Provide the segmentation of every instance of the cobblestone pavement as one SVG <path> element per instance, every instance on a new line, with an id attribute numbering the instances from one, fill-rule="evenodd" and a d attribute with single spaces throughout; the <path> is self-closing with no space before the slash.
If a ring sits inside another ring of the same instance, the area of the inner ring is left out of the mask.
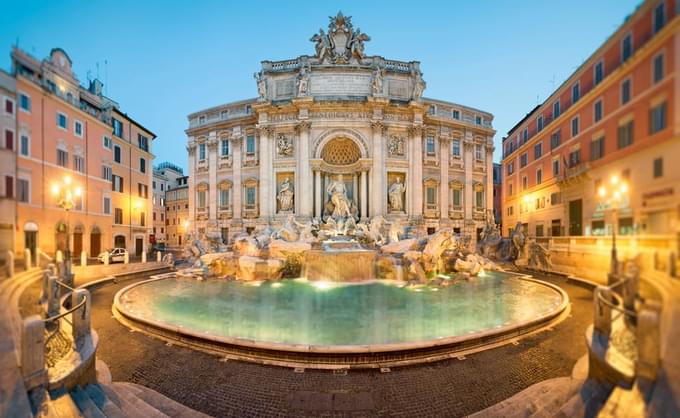
<path id="1" fill-rule="evenodd" d="M 111 307 L 114 294 L 129 282 L 100 288 L 93 293 L 93 325 L 99 334 L 98 358 L 108 364 L 114 381 L 126 381 L 142 384 L 190 407 L 213 416 L 304 417 L 318 416 L 325 417 L 396 417 L 463 416 L 483 409 L 511 396 L 533 384 L 546 379 L 569 375 L 577 359 L 586 353 L 584 332 L 591 319 L 592 292 L 557 277 L 541 277 L 562 287 L 569 295 L 572 305 L 571 316 L 550 330 L 520 340 L 518 345 L 509 345 L 470 355 L 464 360 L 448 360 L 430 364 L 392 369 L 390 373 L 351 370 L 344 376 L 327 371 L 307 370 L 303 373 L 295 373 L 292 369 L 232 361 L 221 361 L 219 357 L 166 343 L 138 332 L 132 332 L 112 318 Z"/>

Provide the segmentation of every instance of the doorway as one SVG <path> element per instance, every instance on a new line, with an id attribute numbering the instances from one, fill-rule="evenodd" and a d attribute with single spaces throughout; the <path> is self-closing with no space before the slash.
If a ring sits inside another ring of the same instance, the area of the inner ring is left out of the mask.
<path id="1" fill-rule="evenodd" d="M 135 255 L 139 257 L 142 254 L 143 250 L 143 238 L 136 238 L 135 241 Z"/>
<path id="2" fill-rule="evenodd" d="M 101 234 L 98 232 L 92 232 L 90 236 L 90 256 L 93 257 L 97 257 L 101 252 Z"/>
<path id="3" fill-rule="evenodd" d="M 582 236 L 582 199 L 578 199 L 569 202 L 569 236 Z"/>
<path id="4" fill-rule="evenodd" d="M 37 247 L 37 231 L 25 231 L 24 236 L 25 248 L 28 248 L 30 250 L 32 261 L 36 263 L 37 257 L 36 251 Z"/>
<path id="5" fill-rule="evenodd" d="M 79 231 L 78 232 L 74 232 L 73 237 L 73 253 L 75 257 L 79 257 L 82 252 L 83 246 L 83 233 Z"/>

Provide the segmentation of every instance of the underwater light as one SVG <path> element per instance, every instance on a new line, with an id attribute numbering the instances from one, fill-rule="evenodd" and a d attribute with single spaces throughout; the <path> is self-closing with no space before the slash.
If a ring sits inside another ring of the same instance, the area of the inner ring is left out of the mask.
<path id="1" fill-rule="evenodd" d="M 325 290 L 329 290 L 335 287 L 336 287 L 334 283 L 326 281 L 316 281 L 311 284 L 318 290 L 325 291 Z"/>
<path id="2" fill-rule="evenodd" d="M 478 274 L 479 277 L 485 277 L 486 275 L 486 273 L 484 269 L 483 268 L 481 269 L 480 270 Z"/>
<path id="3" fill-rule="evenodd" d="M 283 284 L 278 282 L 271 284 L 271 287 L 275 288 L 279 288 L 283 286 Z"/>

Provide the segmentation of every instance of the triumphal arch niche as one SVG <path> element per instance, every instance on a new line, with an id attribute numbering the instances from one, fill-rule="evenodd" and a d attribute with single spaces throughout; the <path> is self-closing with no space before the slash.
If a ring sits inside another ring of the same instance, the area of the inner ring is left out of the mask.
<path id="1" fill-rule="evenodd" d="M 297 219 L 325 218 L 347 212 L 359 222 L 378 215 L 425 229 L 446 225 L 471 234 L 482 228 L 493 201 L 492 189 L 493 117 L 490 113 L 443 100 L 423 98 L 426 86 L 418 61 L 403 62 L 365 53 L 370 37 L 355 25 L 351 18 L 339 13 L 330 17 L 327 28 L 312 34 L 313 54 L 282 61 L 263 61 L 260 70 L 254 74 L 257 98 L 222 105 L 189 115 L 188 141 L 190 182 L 190 215 L 198 227 L 214 227 L 231 236 L 249 228 L 265 225 L 276 226 L 293 214 Z M 217 187 L 228 179 L 230 188 Z M 208 185 L 198 190 L 197 184 Z"/>

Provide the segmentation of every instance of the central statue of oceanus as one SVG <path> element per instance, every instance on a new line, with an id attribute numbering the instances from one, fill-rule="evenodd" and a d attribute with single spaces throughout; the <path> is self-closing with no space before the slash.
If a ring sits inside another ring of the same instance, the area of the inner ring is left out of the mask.
<path id="1" fill-rule="evenodd" d="M 351 212 L 349 199 L 347 197 L 346 188 L 343 180 L 343 176 L 339 175 L 337 180 L 333 180 L 329 185 L 326 190 L 330 198 L 330 202 L 333 206 L 333 210 L 330 217 L 337 218 L 351 217 Z"/>

